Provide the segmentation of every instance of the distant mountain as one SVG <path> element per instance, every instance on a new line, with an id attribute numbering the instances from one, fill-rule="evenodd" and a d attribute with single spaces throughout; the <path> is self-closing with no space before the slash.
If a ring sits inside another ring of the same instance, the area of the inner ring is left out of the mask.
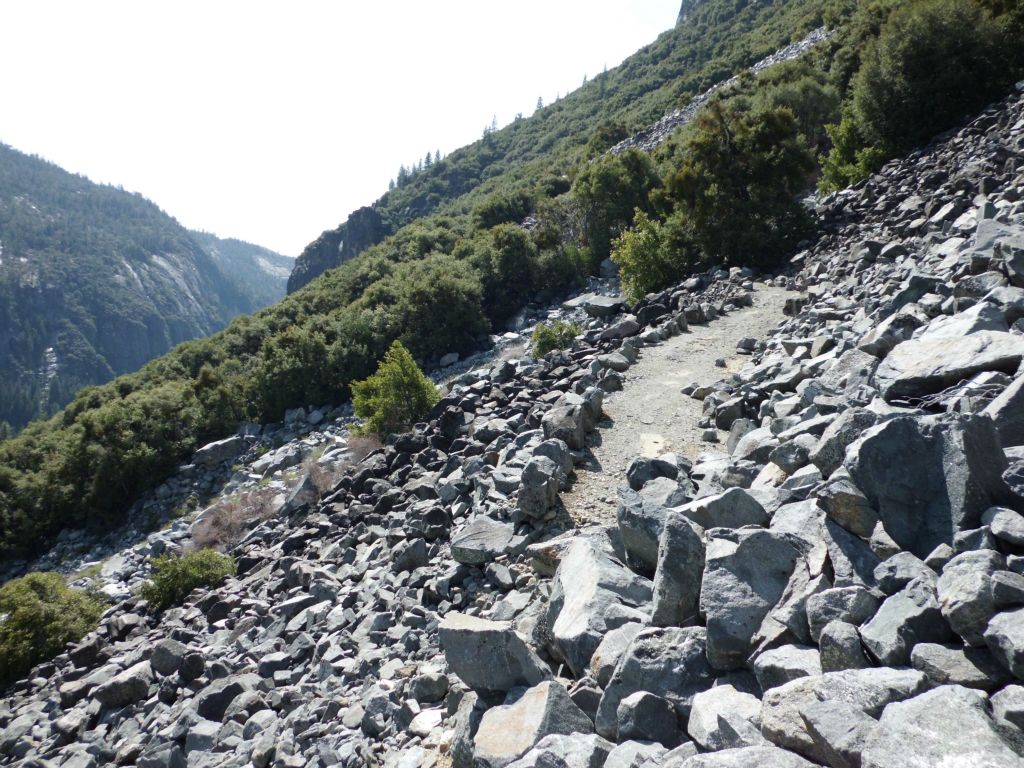
<path id="1" fill-rule="evenodd" d="M 260 246 L 233 238 L 222 239 L 210 233 L 198 231 L 189 231 L 192 237 L 213 259 L 220 270 L 244 295 L 250 307 L 249 311 L 273 304 L 285 296 L 287 282 L 296 260 Z"/>
<path id="2" fill-rule="evenodd" d="M 55 165 L 0 144 L 0 420 L 17 430 L 33 418 L 52 414 L 68 403 L 77 390 L 134 370 L 183 341 L 212 334 L 238 314 L 250 312 L 280 297 L 291 261 L 255 246 L 194 235 L 144 197 L 67 172 Z"/>

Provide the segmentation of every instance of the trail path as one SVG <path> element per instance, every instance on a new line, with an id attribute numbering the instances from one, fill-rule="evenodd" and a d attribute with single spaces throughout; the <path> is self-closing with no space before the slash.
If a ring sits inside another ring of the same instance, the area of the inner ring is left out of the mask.
<path id="1" fill-rule="evenodd" d="M 696 425 L 702 415 L 702 402 L 680 393 L 683 387 L 693 382 L 708 386 L 749 362 L 749 356 L 735 354 L 737 343 L 744 337 L 763 338 L 784 319 L 783 309 L 786 299 L 798 294 L 757 283 L 752 307 L 732 312 L 706 325 L 697 326 L 656 346 L 642 348 L 638 362 L 627 371 L 623 391 L 608 394 L 604 401 L 605 419 L 589 452 L 589 464 L 577 466 L 575 484 L 561 496 L 566 509 L 577 523 L 614 523 L 617 503 L 617 488 L 625 479 L 625 470 L 632 459 L 641 454 L 655 456 L 671 450 L 694 459 L 701 452 L 719 447 L 701 440 L 703 430 Z M 725 358 L 726 368 L 715 367 L 717 358 Z"/>

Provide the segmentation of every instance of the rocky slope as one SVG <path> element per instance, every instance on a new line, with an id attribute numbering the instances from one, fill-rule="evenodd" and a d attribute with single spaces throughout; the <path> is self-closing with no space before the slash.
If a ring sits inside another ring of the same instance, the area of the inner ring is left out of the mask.
<path id="1" fill-rule="evenodd" d="M 17 428 L 40 415 L 48 415 L 67 403 L 78 389 L 134 370 L 184 340 L 207 335 L 223 327 L 233 316 L 253 311 L 266 302 L 255 303 L 247 287 L 247 276 L 220 269 L 218 262 L 181 225 L 143 197 L 98 184 L 0 144 L 0 419 Z"/>
<path id="2" fill-rule="evenodd" d="M 706 275 L 627 308 L 615 297 L 582 297 L 574 307 L 594 317 L 570 350 L 539 360 L 507 360 L 460 375 L 424 424 L 353 466 L 318 502 L 297 500 L 245 533 L 236 548 L 238 575 L 157 617 L 133 597 L 110 609 L 97 632 L 18 683 L 0 706 L 0 759 L 4 764 L 271 765 L 642 766 L 1024 766 L 1024 430 L 1020 423 L 1024 338 L 1024 95 L 1017 94 L 945 140 L 885 168 L 867 183 L 820 201 L 826 232 L 794 261 L 792 275 L 772 281 L 806 294 L 788 304 L 790 318 L 765 340 L 742 344 L 752 363 L 715 385 L 687 388 L 703 404 L 703 427 L 725 444 L 698 456 L 638 457 L 625 474 L 614 524 L 574 528 L 558 499 L 601 424 L 603 399 L 646 348 L 724 313 L 743 312 L 755 287 L 743 270 Z"/>

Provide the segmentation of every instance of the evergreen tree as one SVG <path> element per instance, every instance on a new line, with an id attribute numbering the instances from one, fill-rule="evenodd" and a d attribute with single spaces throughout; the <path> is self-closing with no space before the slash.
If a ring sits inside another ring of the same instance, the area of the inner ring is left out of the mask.
<path id="1" fill-rule="evenodd" d="M 440 162 L 441 160 L 441 155 L 439 150 L 438 148 L 435 152 L 434 163 L 436 164 Z"/>
<path id="2" fill-rule="evenodd" d="M 536 111 L 540 111 L 543 107 L 544 106 L 543 102 L 542 97 L 539 96 L 537 100 L 536 107 Z"/>

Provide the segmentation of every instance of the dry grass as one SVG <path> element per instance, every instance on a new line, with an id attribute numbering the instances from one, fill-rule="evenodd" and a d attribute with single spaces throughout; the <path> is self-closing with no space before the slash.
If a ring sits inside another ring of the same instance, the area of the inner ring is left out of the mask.
<path id="1" fill-rule="evenodd" d="M 196 548 L 211 548 L 223 551 L 236 545 L 250 529 L 273 516 L 278 505 L 273 502 L 276 496 L 285 493 L 278 488 L 262 486 L 220 498 L 216 503 L 203 512 L 192 529 L 192 538 Z"/>

